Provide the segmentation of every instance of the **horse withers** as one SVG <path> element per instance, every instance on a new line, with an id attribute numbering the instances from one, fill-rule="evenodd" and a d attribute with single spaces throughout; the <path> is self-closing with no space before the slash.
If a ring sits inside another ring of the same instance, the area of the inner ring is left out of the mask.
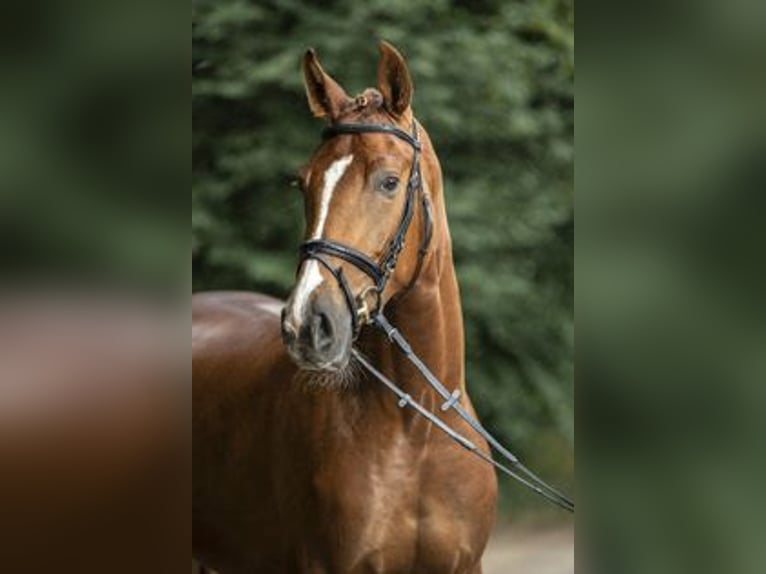
<path id="1" fill-rule="evenodd" d="M 382 41 L 376 85 L 353 98 L 323 70 L 313 50 L 303 57 L 303 74 L 310 110 L 328 122 L 326 137 L 299 175 L 306 206 L 306 236 L 295 286 L 286 303 L 255 293 L 201 293 L 193 297 L 193 557 L 222 573 L 480 573 L 482 555 L 493 523 L 497 489 L 493 467 L 471 456 L 414 411 L 400 408 L 389 391 L 361 369 L 351 348 L 363 353 L 384 375 L 401 383 L 403 391 L 436 413 L 442 401 L 384 335 L 365 326 L 369 315 L 382 309 L 449 391 L 460 390 L 459 402 L 470 414 L 474 412 L 465 388 L 464 341 L 460 296 L 453 263 L 440 166 L 427 133 L 414 118 L 411 106 L 413 88 L 406 62 L 394 47 Z M 449 412 L 439 415 L 456 430 L 486 451 L 486 442 L 460 418 Z"/>

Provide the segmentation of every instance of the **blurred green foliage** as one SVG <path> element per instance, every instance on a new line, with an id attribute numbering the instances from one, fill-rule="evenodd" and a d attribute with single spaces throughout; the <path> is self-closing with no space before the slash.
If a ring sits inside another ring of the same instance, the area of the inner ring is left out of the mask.
<path id="1" fill-rule="evenodd" d="M 719 573 L 753 574 L 764 572 L 766 529 L 766 458 L 764 452 L 766 389 L 766 268 L 763 264 L 766 164 L 766 77 L 763 73 L 765 3 L 747 1 L 731 3 L 708 1 L 643 4 L 632 9 L 618 3 L 580 14 L 591 23 L 578 56 L 578 197 L 577 286 L 579 375 L 585 382 L 577 401 L 588 409 L 578 429 L 578 483 L 588 506 L 578 540 L 582 571 L 609 574 Z"/>
<path id="2" fill-rule="evenodd" d="M 374 83 L 378 37 L 394 42 L 407 57 L 415 84 L 414 111 L 433 139 L 444 170 L 447 202 L 466 319 L 469 386 L 483 420 L 545 476 L 566 484 L 572 480 L 573 406 L 573 3 L 569 0 L 456 2 L 396 0 L 307 2 L 303 1 L 192 0 L 193 99 L 193 157 L 192 212 L 194 289 L 245 288 L 286 296 L 293 281 L 297 246 L 302 236 L 303 215 L 300 195 L 286 184 L 318 143 L 321 125 L 307 109 L 298 63 L 307 47 L 315 47 L 325 68 L 352 94 Z"/>
<path id="3" fill-rule="evenodd" d="M 126 5 L 115 0 L 107 0 L 94 5 L 77 2 L 5 2 L 0 13 L 0 211 L 0 286 L 27 288 L 30 282 L 42 285 L 95 283 L 115 288 L 168 293 L 175 300 L 188 291 L 188 267 L 185 258 L 189 241 L 183 201 L 188 174 L 189 102 L 182 88 L 180 68 L 187 45 L 178 24 L 178 11 L 143 0 Z"/>

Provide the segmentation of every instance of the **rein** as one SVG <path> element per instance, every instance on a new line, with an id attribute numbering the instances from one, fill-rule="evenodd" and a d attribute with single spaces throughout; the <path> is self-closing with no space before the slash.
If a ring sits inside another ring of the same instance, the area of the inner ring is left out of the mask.
<path id="1" fill-rule="evenodd" d="M 574 502 L 541 479 L 525 466 L 464 409 L 460 402 L 460 390 L 451 393 L 424 363 L 397 329 L 384 316 L 382 306 L 382 294 L 396 265 L 414 214 L 417 193 L 423 206 L 424 230 L 423 239 L 418 254 L 418 264 L 410 286 L 417 280 L 432 236 L 433 224 L 430 202 L 422 187 L 420 164 L 421 144 L 418 135 L 417 122 L 413 121 L 412 134 L 390 124 L 341 123 L 332 125 L 323 131 L 323 139 L 345 134 L 379 133 L 392 135 L 410 144 L 413 149 L 413 161 L 407 186 L 404 209 L 396 231 L 377 260 L 351 246 L 326 238 L 313 239 L 302 244 L 300 250 L 301 261 L 316 260 L 334 276 L 341 288 L 351 313 L 354 338 L 358 336 L 362 325 L 369 324 L 382 332 L 391 344 L 395 345 L 417 369 L 426 381 L 445 402 L 441 405 L 441 412 L 453 410 L 505 460 L 505 464 L 496 461 L 469 439 L 452 428 L 449 424 L 416 401 L 380 371 L 356 348 L 352 348 L 352 355 L 364 368 L 398 397 L 398 407 L 403 408 L 409 406 L 441 430 L 457 443 L 483 460 L 564 510 L 574 513 Z M 339 258 L 349 263 L 372 279 L 373 284 L 357 295 L 353 293 L 341 267 L 334 267 L 327 257 Z M 374 307 L 367 306 L 367 297 L 371 292 L 375 295 Z"/>
<path id="2" fill-rule="evenodd" d="M 510 467 L 497 462 L 491 456 L 480 449 L 471 441 L 451 428 L 447 423 L 420 405 L 379 371 L 371 368 L 370 361 L 354 348 L 353 354 L 367 370 L 399 396 L 399 405 L 401 409 L 409 404 L 462 446 L 559 507 L 570 512 L 574 512 L 574 502 L 565 495 L 546 483 L 519 461 L 517 457 L 507 449 L 485 429 L 481 423 L 470 415 L 459 402 L 461 394 L 457 389 L 451 393 L 424 363 L 397 329 L 390 324 L 381 311 L 372 319 L 372 325 L 384 333 L 390 342 L 398 347 L 409 361 L 416 367 L 426 381 L 445 401 L 439 409 L 443 412 L 453 410 L 481 436 L 503 457 Z"/>

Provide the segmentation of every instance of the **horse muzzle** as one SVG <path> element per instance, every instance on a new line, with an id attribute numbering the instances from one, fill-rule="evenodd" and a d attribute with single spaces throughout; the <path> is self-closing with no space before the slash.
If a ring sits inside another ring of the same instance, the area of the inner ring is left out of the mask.
<path id="1" fill-rule="evenodd" d="M 309 295 L 308 299 L 300 306 L 292 295 L 282 314 L 282 338 L 287 351 L 299 367 L 311 370 L 336 371 L 343 369 L 349 361 L 353 335 L 352 324 L 347 306 L 345 301 L 336 299 L 329 289 L 318 289 Z"/>

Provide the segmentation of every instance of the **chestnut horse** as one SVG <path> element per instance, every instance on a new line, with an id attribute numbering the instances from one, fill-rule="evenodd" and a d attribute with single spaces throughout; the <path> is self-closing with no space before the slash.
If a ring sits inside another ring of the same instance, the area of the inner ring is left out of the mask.
<path id="1" fill-rule="evenodd" d="M 460 390 L 460 406 L 474 414 L 465 386 L 464 339 L 460 296 L 452 256 L 439 161 L 426 131 L 416 122 L 411 107 L 413 88 L 407 65 L 395 47 L 382 42 L 376 85 L 352 99 L 322 68 L 313 50 L 304 56 L 303 73 L 310 110 L 333 126 L 356 124 L 393 126 L 399 134 L 338 131 L 321 144 L 299 176 L 305 201 L 307 241 L 295 286 L 287 303 L 256 293 L 204 293 L 193 297 L 193 556 L 221 573 L 481 573 L 481 558 L 493 524 L 497 489 L 493 467 L 470 455 L 413 410 L 400 408 L 390 391 L 363 371 L 352 353 L 352 344 L 385 375 L 398 382 L 405 392 L 434 412 L 443 401 L 382 334 L 358 322 L 356 306 L 382 308 L 449 392 Z M 346 245 L 374 260 L 385 255 L 409 208 L 411 217 L 377 299 L 370 276 L 353 257 L 326 246 Z M 487 443 L 453 411 L 439 415 L 457 431 L 487 452 Z M 420 199 L 407 206 L 412 176 L 417 170 Z M 406 141 L 415 128 L 417 144 Z"/>

